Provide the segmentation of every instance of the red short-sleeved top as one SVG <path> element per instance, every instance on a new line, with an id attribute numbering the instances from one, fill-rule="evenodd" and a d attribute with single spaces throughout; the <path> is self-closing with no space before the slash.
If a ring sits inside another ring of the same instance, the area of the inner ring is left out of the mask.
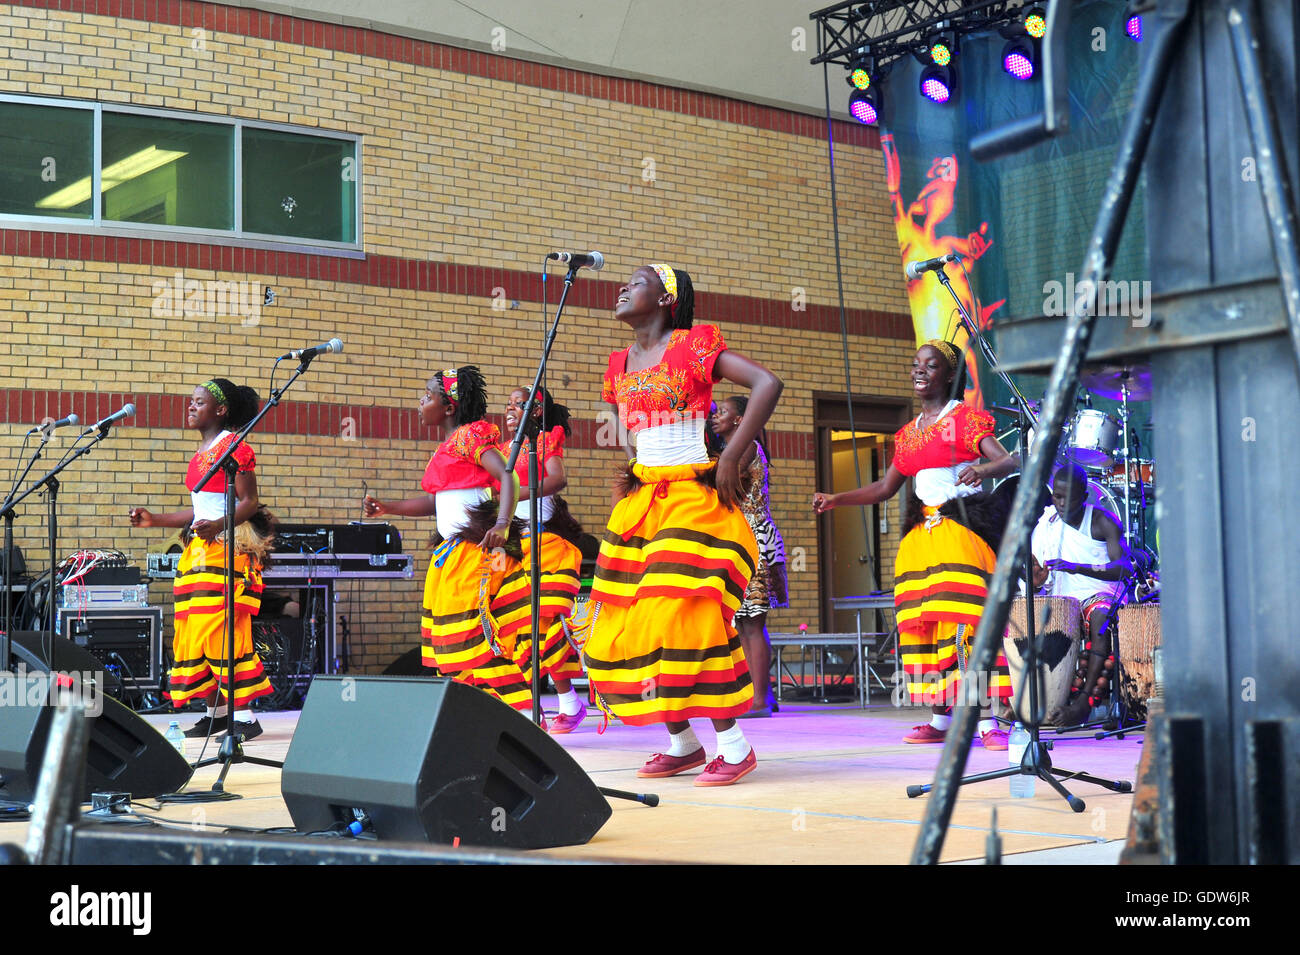
<path id="1" fill-rule="evenodd" d="M 422 489 L 431 494 L 440 491 L 493 486 L 493 480 L 488 471 L 481 466 L 482 455 L 488 450 L 495 449 L 501 440 L 498 427 L 484 419 L 457 427 L 437 448 L 426 469 L 421 482 Z"/>
<path id="2" fill-rule="evenodd" d="M 186 488 L 193 492 L 201 479 L 224 453 L 236 436 L 229 432 L 224 432 L 208 449 L 197 452 L 190 460 L 185 479 Z M 256 459 L 253 448 L 245 441 L 238 446 L 234 453 L 234 458 L 238 465 L 238 472 L 251 472 L 255 470 Z M 224 493 L 226 489 L 225 472 L 218 472 L 204 487 L 203 492 Z"/>
<path id="3" fill-rule="evenodd" d="M 563 458 L 563 447 L 565 439 L 564 429 L 557 425 L 549 431 L 539 434 L 538 449 L 539 470 L 544 479 L 546 462 L 549 458 Z M 527 444 L 525 444 L 516 462 L 515 467 L 521 486 L 527 486 L 528 472 Z M 500 444 L 498 449 L 504 458 L 508 459 L 511 446 L 511 441 L 505 441 Z"/>
<path id="4" fill-rule="evenodd" d="M 909 477 L 924 469 L 952 466 L 981 458 L 979 446 L 983 439 L 994 434 L 995 421 L 990 414 L 969 408 L 962 402 L 955 408 L 924 429 L 918 429 L 915 420 L 911 421 L 895 434 L 895 452 L 892 464 L 902 474 Z"/>
<path id="5" fill-rule="evenodd" d="M 720 380 L 715 371 L 716 359 L 727 347 L 718 329 L 710 324 L 673 331 L 661 363 L 641 371 L 626 373 L 629 349 L 611 353 L 602 391 L 602 400 L 618 405 L 621 422 L 629 431 L 636 432 L 648 427 L 671 423 L 709 412 L 713 384 Z"/>

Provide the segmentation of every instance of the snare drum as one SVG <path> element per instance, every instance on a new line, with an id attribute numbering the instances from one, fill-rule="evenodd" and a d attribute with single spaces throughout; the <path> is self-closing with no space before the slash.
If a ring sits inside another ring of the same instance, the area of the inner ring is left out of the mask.
<path id="1" fill-rule="evenodd" d="M 1119 649 L 1118 663 L 1120 668 L 1119 692 L 1129 719 L 1144 721 L 1147 716 L 1147 702 L 1154 692 L 1155 682 L 1153 652 L 1161 643 L 1160 605 L 1155 603 L 1129 605 L 1121 608 L 1118 615 Z"/>
<path id="2" fill-rule="evenodd" d="M 1100 411 L 1085 408 L 1076 413 L 1068 429 L 1066 456 L 1084 467 L 1109 467 L 1119 443 L 1120 425 L 1117 419 Z"/>
<path id="3" fill-rule="evenodd" d="M 1139 459 L 1130 462 L 1126 468 L 1124 464 L 1116 464 L 1103 479 L 1107 486 L 1114 488 L 1122 488 L 1128 485 L 1137 486 L 1139 481 L 1148 487 L 1154 487 L 1156 482 L 1155 461 Z"/>
<path id="4" fill-rule="evenodd" d="M 1034 619 L 1037 644 L 1041 649 L 1038 667 L 1042 678 L 1042 689 L 1038 698 L 1046 718 L 1063 709 L 1068 703 L 1077 664 L 1082 626 L 1081 604 L 1072 597 L 1034 597 Z M 1030 721 L 1028 682 L 1023 680 L 1024 668 L 1023 656 L 1026 630 L 1026 599 L 1019 596 L 1013 600 L 1004 639 L 1004 651 L 1009 667 L 1013 693 L 1012 707 L 1021 723 Z"/>

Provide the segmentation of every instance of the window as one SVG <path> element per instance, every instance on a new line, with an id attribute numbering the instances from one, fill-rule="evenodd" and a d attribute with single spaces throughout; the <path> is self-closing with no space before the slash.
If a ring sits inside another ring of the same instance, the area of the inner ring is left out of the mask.
<path id="1" fill-rule="evenodd" d="M 93 128 L 94 116 L 93 110 L 61 108 L 18 102 L 0 102 L 0 216 L 35 216 L 85 220 L 92 219 Z"/>
<path id="2" fill-rule="evenodd" d="M 74 232 L 100 228 L 117 232 L 186 231 L 258 241 L 359 248 L 359 139 L 353 136 L 175 112 L 0 95 L 0 224 L 64 221 Z"/>

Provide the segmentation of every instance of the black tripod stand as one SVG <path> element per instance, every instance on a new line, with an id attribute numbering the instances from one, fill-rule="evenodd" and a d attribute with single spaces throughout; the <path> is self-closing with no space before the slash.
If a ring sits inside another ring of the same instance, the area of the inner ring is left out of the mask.
<path id="1" fill-rule="evenodd" d="M 159 796 L 159 802 L 200 802 L 223 801 L 243 798 L 238 794 L 224 789 L 224 780 L 231 767 L 241 762 L 276 768 L 284 767 L 281 761 L 245 755 L 242 747 L 243 737 L 235 730 L 235 568 L 236 544 L 235 540 L 236 478 L 239 466 L 233 453 L 268 412 L 278 404 L 282 396 L 308 368 L 317 353 L 315 349 L 307 349 L 302 353 L 300 365 L 282 388 L 272 390 L 270 397 L 258 412 L 232 439 L 223 453 L 198 482 L 193 491 L 202 491 L 219 471 L 225 475 L 225 513 L 224 517 L 226 646 L 227 679 L 226 694 L 226 732 L 221 741 L 218 755 L 194 764 L 195 770 L 220 762 L 222 769 L 209 792 L 185 792 Z"/>
<path id="2" fill-rule="evenodd" d="M 958 786 L 1023 774 L 1039 777 L 1054 789 L 1077 814 L 1084 811 L 1085 803 L 1065 789 L 1057 777 L 1080 780 L 1117 792 L 1132 792 L 1131 782 L 1110 780 L 1053 766 L 1048 753 L 1051 745 L 1040 740 L 1040 728 L 1044 715 L 1040 697 L 1039 657 L 1033 606 L 1032 548 L 1030 548 L 1024 566 L 1026 612 L 1026 650 L 1024 654 L 1024 681 L 1028 682 L 1030 704 L 1027 725 L 1030 737 L 1019 766 L 962 777 L 956 782 Z M 989 367 L 996 370 L 999 366 L 995 352 L 971 319 L 959 296 L 955 293 L 947 277 L 940 268 L 935 273 L 954 300 L 970 340 L 977 343 Z M 1019 407 L 1020 448 L 1028 447 L 1029 428 L 1038 423 L 1027 400 L 1006 374 L 998 369 L 998 374 Z M 977 681 L 962 680 L 962 694 L 965 698 L 959 705 L 979 706 Z M 934 783 L 908 786 L 907 795 L 912 798 L 931 792 Z M 1020 696 L 1023 686 L 1015 692 Z M 1031 524 L 1027 532 L 1033 534 Z"/>
<path id="3" fill-rule="evenodd" d="M 582 263 L 574 262 L 569 268 L 564 280 L 564 286 L 554 318 L 547 333 L 535 378 L 528 392 L 506 464 L 506 475 L 513 475 L 524 440 L 528 442 L 529 540 L 531 552 L 530 594 L 531 612 L 530 631 L 532 667 L 532 719 L 537 726 L 542 724 L 541 699 L 541 669 L 545 635 L 540 632 L 541 574 L 541 526 L 539 501 L 541 480 L 537 448 L 537 436 L 530 424 L 567 297 Z M 658 805 L 660 799 L 654 794 L 642 794 L 597 787 L 604 796 L 637 801 L 652 807 Z"/>

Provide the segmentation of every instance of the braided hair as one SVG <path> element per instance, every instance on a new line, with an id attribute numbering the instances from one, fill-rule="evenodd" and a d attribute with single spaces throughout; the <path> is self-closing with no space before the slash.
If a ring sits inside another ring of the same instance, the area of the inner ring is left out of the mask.
<path id="1" fill-rule="evenodd" d="M 227 415 L 221 426 L 227 430 L 236 431 L 248 424 L 259 410 L 260 396 L 252 387 L 238 385 L 228 379 L 222 378 L 210 379 L 210 384 L 215 384 L 225 399 L 218 402 L 227 406 Z"/>
<path id="2" fill-rule="evenodd" d="M 566 437 L 570 436 L 572 431 L 571 422 L 571 414 L 567 406 L 556 402 L 550 392 L 543 387 L 539 385 L 538 393 L 542 410 L 542 416 L 540 422 L 536 419 L 529 422 L 529 433 L 536 434 L 544 423 L 548 430 L 557 426 L 561 427 Z M 519 389 L 527 395 L 527 388 Z"/>
<path id="3" fill-rule="evenodd" d="M 458 368 L 456 376 L 457 390 L 455 405 L 454 421 L 457 427 L 484 419 L 487 413 L 487 388 L 485 380 L 477 366 L 467 365 Z M 432 381 L 436 384 L 438 393 L 446 395 L 443 372 L 435 372 Z"/>
<path id="4" fill-rule="evenodd" d="M 737 395 L 727 397 L 723 400 L 731 403 L 735 408 L 738 417 L 743 417 L 746 412 L 749 399 L 747 396 Z M 766 444 L 765 428 L 760 430 L 757 440 L 763 452 L 764 457 L 768 463 L 769 471 L 771 468 L 771 457 Z"/>

